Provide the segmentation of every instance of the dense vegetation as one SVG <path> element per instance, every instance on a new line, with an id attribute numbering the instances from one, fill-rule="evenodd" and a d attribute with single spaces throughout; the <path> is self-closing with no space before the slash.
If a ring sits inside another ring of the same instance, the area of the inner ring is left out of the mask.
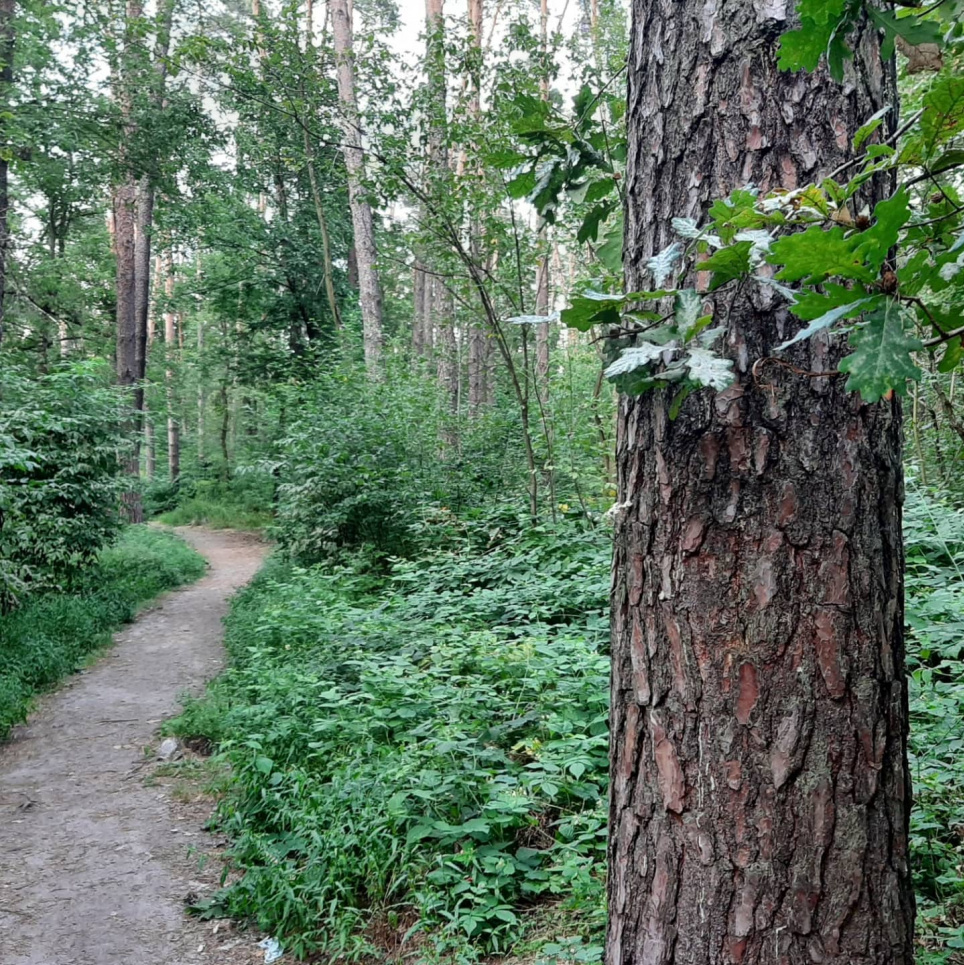
<path id="1" fill-rule="evenodd" d="M 394 561 L 387 573 L 372 574 L 364 554 L 306 568 L 278 556 L 234 606 L 227 629 L 233 667 L 173 724 L 179 734 L 214 742 L 235 775 L 215 821 L 233 839 L 228 858 L 234 884 L 196 910 L 250 917 L 296 952 L 317 950 L 354 957 L 392 952 L 403 939 L 422 954 L 476 955 L 524 945 L 548 961 L 596 961 L 600 955 L 604 921 L 607 755 L 608 531 L 569 521 L 532 528 L 494 514 L 469 522 L 440 522 L 414 559 Z M 964 701 L 964 653 L 960 633 L 964 513 L 947 500 L 914 488 L 908 497 L 907 522 L 913 773 L 917 798 L 912 827 L 923 962 L 947 962 L 964 943 L 964 891 L 958 869 L 964 857 L 960 718 Z"/>
<path id="2" fill-rule="evenodd" d="M 620 1 L 427 3 L 413 17 L 410 4 L 248 0 L 66 3 L 0 2 L 0 264 L 0 736 L 153 594 L 199 574 L 199 559 L 176 539 L 129 524 L 132 520 L 264 530 L 278 545 L 262 576 L 238 598 L 227 624 L 231 667 L 170 726 L 231 768 L 215 821 L 231 840 L 225 889 L 193 910 L 255 921 L 294 954 L 384 958 L 401 950 L 423 960 L 509 955 L 591 963 L 602 955 L 606 887 L 610 556 L 621 503 L 614 465 L 618 393 L 663 393 L 672 419 L 743 381 L 774 399 L 793 380 L 845 379 L 856 406 L 895 405 L 907 394 L 906 586 L 915 805 L 911 829 L 922 963 L 958 962 L 964 951 L 964 524 L 961 307 L 964 284 L 962 2 L 951 0 L 895 13 L 859 2 L 798 3 L 804 30 L 772 35 L 782 68 L 811 71 L 828 57 L 827 83 L 850 70 L 848 40 L 871 19 L 887 58 L 898 55 L 904 115 L 887 108 L 834 137 L 850 160 L 817 183 L 775 189 L 746 184 L 671 222 L 661 247 L 635 269 L 647 290 L 626 293 L 623 250 L 630 151 L 625 96 L 629 5 Z M 738 298 L 780 313 L 776 354 L 746 359 L 724 338 Z M 815 371 L 799 364 L 808 344 L 844 346 L 838 369 Z"/>

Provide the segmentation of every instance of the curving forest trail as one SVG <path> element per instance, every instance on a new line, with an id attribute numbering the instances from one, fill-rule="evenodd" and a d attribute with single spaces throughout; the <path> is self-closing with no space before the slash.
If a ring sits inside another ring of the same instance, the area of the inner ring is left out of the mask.
<path id="1" fill-rule="evenodd" d="M 227 960 L 200 940 L 200 928 L 186 921 L 182 904 L 197 871 L 188 847 L 203 844 L 199 823 L 182 827 L 164 788 L 146 785 L 145 747 L 153 743 L 158 725 L 177 710 L 179 693 L 198 689 L 223 666 L 222 621 L 232 594 L 254 576 L 268 549 L 248 534 L 187 528 L 179 531 L 211 564 L 207 575 L 195 584 L 169 594 L 117 635 L 114 647 L 93 666 L 70 680 L 63 690 L 43 699 L 34 715 L 0 751 L 0 961 L 5 965 L 211 965 Z"/>

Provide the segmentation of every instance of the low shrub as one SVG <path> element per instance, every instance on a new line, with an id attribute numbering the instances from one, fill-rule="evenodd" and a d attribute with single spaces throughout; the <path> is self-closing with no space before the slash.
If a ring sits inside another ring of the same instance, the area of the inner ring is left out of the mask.
<path id="1" fill-rule="evenodd" d="M 124 440 L 120 422 L 121 402 L 115 390 L 108 386 L 103 370 L 91 363 L 77 363 L 37 378 L 8 365 L 0 373 L 0 610 L 8 609 L 29 592 L 58 584 L 95 558 L 99 551 L 116 537 L 122 524 L 119 509 L 124 484 L 123 467 Z"/>
<path id="2" fill-rule="evenodd" d="M 179 734 L 217 741 L 233 766 L 236 783 L 219 810 L 219 825 L 235 838 L 230 860 L 245 874 L 203 911 L 251 917 L 298 955 L 314 949 L 352 955 L 365 951 L 364 930 L 381 918 L 431 930 L 439 945 L 503 951 L 517 935 L 523 907 L 561 896 L 601 913 L 607 760 L 608 630 L 604 609 L 609 584 L 606 542 L 571 526 L 533 530 L 490 548 L 484 557 L 451 549 L 421 562 L 398 563 L 380 587 L 365 573 L 296 568 L 277 560 L 236 603 L 228 623 L 228 645 L 235 664 L 174 725 Z"/>
<path id="3" fill-rule="evenodd" d="M 133 618 L 140 607 L 163 591 L 200 577 L 206 567 L 202 558 L 183 541 L 169 534 L 138 526 L 127 528 L 116 545 L 101 552 L 94 563 L 75 574 L 61 590 L 33 594 L 18 610 L 0 616 L 0 741 L 6 737 L 13 726 L 24 719 L 35 695 L 56 685 L 63 677 L 77 669 L 92 652 L 108 643 L 114 629 Z"/>

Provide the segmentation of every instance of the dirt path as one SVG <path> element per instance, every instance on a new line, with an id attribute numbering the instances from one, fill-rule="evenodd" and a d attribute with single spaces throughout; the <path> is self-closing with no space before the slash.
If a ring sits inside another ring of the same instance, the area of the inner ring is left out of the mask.
<path id="1" fill-rule="evenodd" d="M 169 594 L 116 637 L 116 646 L 93 667 L 71 679 L 63 690 L 43 700 L 35 715 L 0 752 L 0 965 L 192 965 L 217 961 L 198 944 L 199 929 L 185 922 L 182 899 L 191 890 L 189 846 L 206 844 L 197 825 L 178 827 L 179 818 L 162 787 L 144 785 L 144 747 L 150 744 L 161 721 L 176 711 L 180 692 L 198 689 L 222 667 L 222 620 L 230 595 L 254 575 L 267 549 L 245 534 L 188 529 L 180 531 L 210 562 L 209 574 L 196 584 Z"/>

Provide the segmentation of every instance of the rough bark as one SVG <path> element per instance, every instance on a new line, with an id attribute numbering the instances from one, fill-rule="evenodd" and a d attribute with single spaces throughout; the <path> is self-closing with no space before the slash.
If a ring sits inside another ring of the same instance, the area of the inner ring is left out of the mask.
<path id="1" fill-rule="evenodd" d="M 126 147 L 138 134 L 132 108 L 133 90 L 145 81 L 145 69 L 150 69 L 151 100 L 154 108 L 161 111 L 167 70 L 167 55 L 176 0 L 167 0 L 160 6 L 153 62 L 145 67 L 139 27 L 134 26 L 144 17 L 143 0 L 127 0 L 124 48 L 120 63 L 113 68 L 114 93 L 120 107 L 124 137 L 120 149 L 120 168 L 126 172 L 113 192 L 114 246 L 116 257 L 116 318 L 117 336 L 116 359 L 118 384 L 132 387 L 132 433 L 135 443 L 127 471 L 135 477 L 140 475 L 140 431 L 144 416 L 144 379 L 146 372 L 147 330 L 150 301 L 151 237 L 155 192 L 151 175 L 134 171 Z M 124 496 L 125 509 L 130 520 L 137 523 L 144 518 L 139 493 L 133 490 Z"/>
<path id="2" fill-rule="evenodd" d="M 427 92 L 425 126 L 426 141 L 424 182 L 427 195 L 441 196 L 449 191 L 450 172 L 446 137 L 447 121 L 446 106 L 447 90 L 445 48 L 444 0 L 426 0 L 425 8 Z M 425 273 L 420 318 L 416 320 L 418 349 L 423 356 L 431 355 L 442 327 L 451 326 L 453 320 L 445 317 L 445 310 L 452 308 L 452 303 L 439 279 L 432 273 L 438 269 L 438 261 L 425 253 L 423 261 L 421 257 L 417 267 Z M 431 219 L 430 205 L 422 203 L 419 221 L 424 225 Z"/>
<path id="3" fill-rule="evenodd" d="M 486 405 L 490 396 L 489 381 L 489 346 L 483 322 L 479 320 L 470 320 L 468 335 L 468 382 L 470 414 L 476 414 L 482 406 Z M 481 113 L 481 62 L 483 51 L 484 0 L 468 0 L 468 15 L 471 41 L 476 51 L 476 62 L 468 77 L 470 95 L 468 110 L 477 119 Z M 473 257 L 479 258 L 479 238 L 480 230 L 477 225 L 471 227 L 471 246 Z M 463 156 L 462 167 L 467 163 L 467 156 Z"/>
<path id="4" fill-rule="evenodd" d="M 145 457 L 145 474 L 149 480 L 154 478 L 156 473 L 156 443 L 155 426 L 150 413 L 150 400 L 145 387 L 145 395 L 143 404 Z M 157 294 L 161 289 L 160 284 L 163 268 L 163 259 L 158 255 L 155 259 L 155 279 L 151 289 L 153 293 L 147 319 L 146 338 L 146 355 L 145 370 L 149 364 L 156 335 L 157 303 Z"/>
<path id="5" fill-rule="evenodd" d="M 205 420 L 207 404 L 205 384 L 203 378 L 199 378 L 197 386 L 197 418 L 196 451 L 198 464 L 204 466 L 206 459 L 206 443 Z M 204 359 L 204 329 L 202 320 L 198 316 L 197 321 L 196 343 L 198 359 Z"/>
<path id="6" fill-rule="evenodd" d="M 115 285 L 117 338 L 116 351 L 117 380 L 121 386 L 134 387 L 141 375 L 138 365 L 137 341 L 135 270 L 135 221 L 137 186 L 133 178 L 128 177 L 114 189 L 112 201 L 113 219 L 113 243 L 116 261 L 116 276 Z M 139 407 L 135 399 L 135 409 Z"/>
<path id="7" fill-rule="evenodd" d="M 0 0 L 0 96 L 6 105 L 14 78 L 13 63 L 15 48 L 15 30 L 16 0 Z M 3 340 L 5 327 L 5 306 L 6 260 L 9 243 L 8 211 L 9 207 L 9 164 L 6 151 L 0 151 L 0 344 Z M 6 145 L 6 133 L 3 129 L 4 122 L 0 120 L 0 140 Z"/>
<path id="8" fill-rule="evenodd" d="M 308 129 L 303 127 L 303 136 L 306 164 L 309 176 L 311 190 L 322 243 L 322 265 L 324 276 L 325 289 L 334 327 L 338 329 L 342 328 L 342 319 L 334 285 L 334 273 L 329 230 L 316 169 L 313 149 Z M 314 13 L 312 1 L 308 0 L 306 11 L 305 44 L 306 56 L 313 56 L 313 23 Z"/>
<path id="9" fill-rule="evenodd" d="M 336 58 L 338 91 L 342 114 L 343 150 L 348 177 L 349 197 L 359 278 L 359 296 L 363 322 L 365 360 L 369 375 L 378 375 L 382 345 L 382 295 L 377 269 L 377 250 L 372 209 L 365 196 L 363 147 L 356 100 L 351 15 L 348 0 L 329 0 L 333 39 Z"/>
<path id="10" fill-rule="evenodd" d="M 751 366 L 800 326 L 765 289 L 751 284 L 729 307 L 724 351 L 734 359 L 738 382 L 725 392 L 691 395 L 674 421 L 668 416 L 672 397 L 659 392 L 620 400 L 617 442 L 619 495 L 613 589 L 612 765 L 608 965 L 735 963 L 911 963 L 914 902 L 908 865 L 907 699 L 904 672 L 901 524 L 901 413 L 897 399 L 869 406 L 847 393 L 841 378 L 800 378 L 779 372 L 756 385 Z M 751 183 L 766 191 L 816 180 L 847 158 L 853 134 L 864 119 L 896 99 L 893 72 L 881 64 L 876 33 L 864 31 L 847 84 L 838 87 L 824 75 L 782 75 L 775 67 L 776 38 L 793 23 L 790 0 L 634 0 L 629 72 L 626 258 L 628 288 L 645 287 L 645 260 L 672 240 L 671 217 L 701 217 L 711 199 Z M 845 347 L 840 340 L 818 339 L 799 347 L 794 363 L 810 371 L 833 371 Z M 871 203 L 889 188 L 877 183 L 864 200 Z"/>
<path id="11" fill-rule="evenodd" d="M 177 418 L 176 377 L 174 366 L 177 357 L 178 343 L 177 314 L 170 302 L 174 294 L 175 276 L 172 256 L 169 252 L 165 260 L 165 278 L 164 289 L 167 302 L 164 313 L 164 329 L 166 364 L 165 371 L 167 418 L 168 474 L 172 483 L 179 479 L 180 471 L 180 424 Z"/>
<path id="12" fill-rule="evenodd" d="M 544 251 L 539 258 L 536 270 L 536 297 L 535 314 L 545 316 L 549 315 L 550 270 L 548 251 Z M 536 325 L 536 371 L 539 383 L 543 389 L 546 383 L 549 369 L 550 345 L 550 334 L 548 322 Z M 541 0 L 541 44 L 543 56 L 548 63 L 548 0 Z M 540 82 L 540 92 L 542 100 L 547 102 L 549 98 L 550 84 L 548 76 L 543 76 Z M 541 218 L 537 230 L 537 235 L 544 235 L 547 229 Z M 542 244 L 548 249 L 548 240 Z"/>
<path id="13" fill-rule="evenodd" d="M 135 392 L 140 404 L 134 403 L 137 408 L 144 409 L 144 389 L 141 383 L 146 376 L 148 329 L 150 310 L 151 284 L 151 236 L 155 198 L 155 192 L 149 176 L 143 175 L 138 183 L 136 193 L 134 255 L 135 343 L 135 363 L 138 381 Z"/>

